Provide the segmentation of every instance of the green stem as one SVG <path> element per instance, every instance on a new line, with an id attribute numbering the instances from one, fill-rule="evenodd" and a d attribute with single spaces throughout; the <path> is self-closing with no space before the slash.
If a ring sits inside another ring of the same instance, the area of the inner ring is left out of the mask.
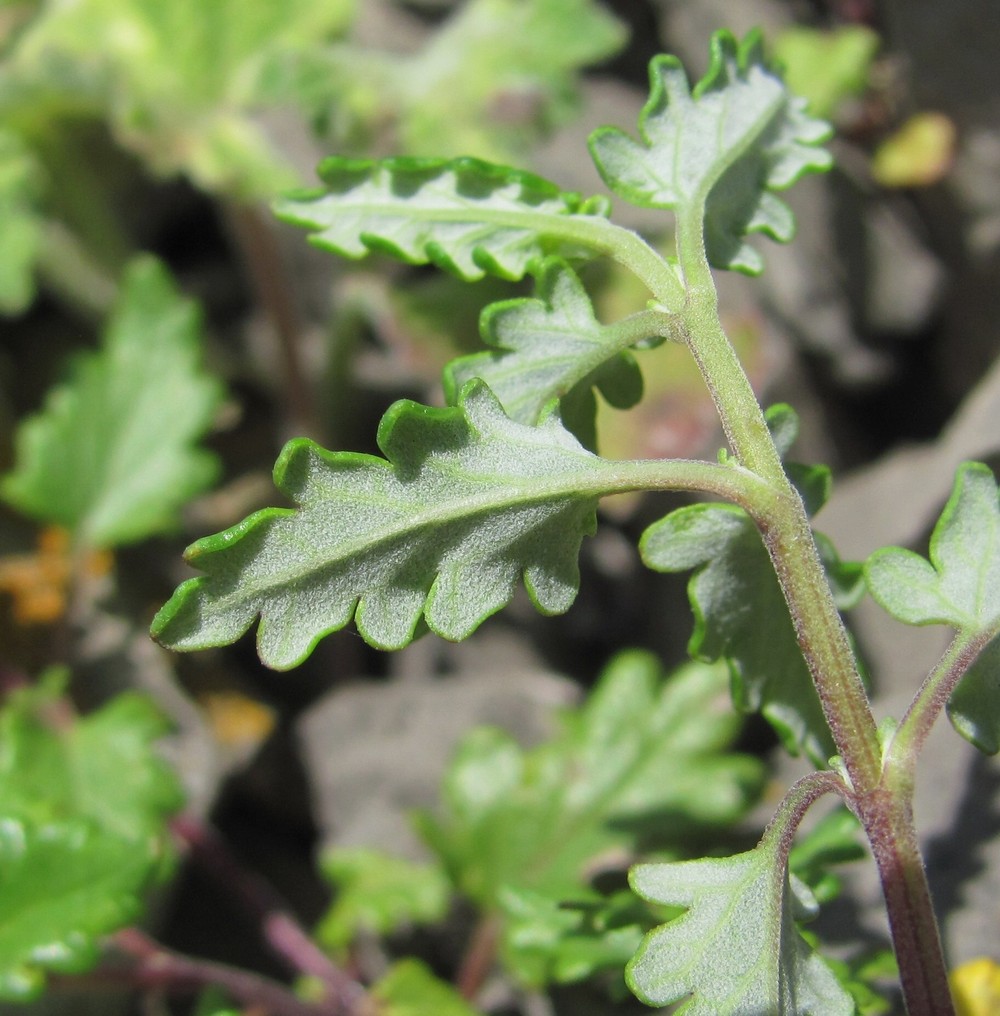
<path id="1" fill-rule="evenodd" d="M 885 781 L 901 792 L 912 794 L 916 762 L 921 748 L 934 723 L 961 679 L 979 654 L 996 636 L 996 631 L 975 632 L 959 632 L 953 640 L 918 692 L 900 723 L 886 751 L 885 766 Z"/>

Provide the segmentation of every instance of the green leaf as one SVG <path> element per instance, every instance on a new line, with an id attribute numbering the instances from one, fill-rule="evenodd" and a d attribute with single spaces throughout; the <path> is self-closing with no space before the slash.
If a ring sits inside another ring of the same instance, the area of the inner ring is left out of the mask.
<path id="1" fill-rule="evenodd" d="M 610 404 L 623 409 L 636 404 L 642 396 L 642 375 L 628 347 L 641 339 L 631 334 L 622 335 L 621 329 L 599 323 L 581 280 L 565 262 L 554 258 L 542 263 L 534 299 L 515 299 L 492 304 L 482 313 L 481 326 L 482 339 L 494 349 L 455 359 L 444 369 L 445 391 L 452 402 L 463 385 L 476 376 L 486 381 L 513 420 L 535 425 L 553 400 L 562 400 L 561 419 L 586 447 L 595 446 L 594 419 L 597 408 L 592 388 L 596 385 Z"/>
<path id="2" fill-rule="evenodd" d="M 162 834 L 165 818 L 183 804 L 183 796 L 174 773 L 156 752 L 155 742 L 168 731 L 167 721 L 149 699 L 130 693 L 120 695 L 98 710 L 65 726 L 55 726 L 45 718 L 52 712 L 57 689 L 47 684 L 13 696 L 0 712 L 0 816 L 16 817 L 39 825 L 72 820 L 86 820 L 119 837 L 138 843 L 147 843 Z"/>
<path id="3" fill-rule="evenodd" d="M 644 900 L 686 908 L 684 915 L 651 932 L 626 970 L 630 988 L 647 1004 L 661 1006 L 687 999 L 676 1013 L 693 1016 L 853 1016 L 854 1004 L 823 960 L 815 954 L 796 929 L 794 917 L 813 916 L 816 904 L 805 885 L 787 875 L 776 837 L 766 837 L 756 849 L 735 856 L 636 866 L 629 875 L 632 887 Z"/>
<path id="4" fill-rule="evenodd" d="M 278 201 L 274 210 L 280 218 L 314 231 L 313 242 L 319 247 L 356 260 L 375 250 L 414 264 L 433 263 L 471 282 L 488 273 L 510 280 L 522 278 L 543 255 L 590 256 L 594 253 L 571 237 L 574 218 L 592 219 L 605 213 L 606 203 L 597 198 L 584 201 L 531 174 L 465 157 L 450 161 L 400 158 L 376 161 L 329 158 L 318 169 L 326 188 L 301 192 Z"/>
<path id="5" fill-rule="evenodd" d="M 100 352 L 81 356 L 67 382 L 50 391 L 43 410 L 21 424 L 15 437 L 16 465 L 0 484 L 0 497 L 28 516 L 69 529 L 80 546 L 103 548 L 134 542 L 177 526 L 181 506 L 211 483 L 217 472 L 215 457 L 192 445 L 209 427 L 221 395 L 219 384 L 200 369 L 200 332 L 195 305 L 179 297 L 165 270 L 150 258 L 135 261 L 126 274 L 121 300 L 108 325 Z"/>
<path id="6" fill-rule="evenodd" d="M 948 705 L 949 716 L 959 733 L 981 750 L 993 755 L 1000 750 L 1000 686 L 996 679 L 1000 662 L 1000 509 L 996 481 L 984 464 L 969 462 L 959 467 L 952 493 L 930 537 L 929 560 L 904 548 L 884 548 L 874 553 L 866 564 L 865 575 L 869 590 L 878 603 L 894 617 L 909 625 L 945 624 L 957 629 L 963 639 L 980 642 L 983 646 L 952 695 Z"/>
<path id="7" fill-rule="evenodd" d="M 475 155 L 496 160 L 528 155 L 529 149 L 576 110 L 577 81 L 580 68 L 611 56 L 625 41 L 624 27 L 600 4 L 590 0 L 536 0 L 528 4 L 515 0 L 472 0 L 460 6 L 413 59 L 394 62 L 393 97 L 403 151 L 418 155 Z"/>
<path id="8" fill-rule="evenodd" d="M 336 895 L 333 903 L 321 920 L 316 930 L 318 941 L 335 954 L 342 954 L 362 931 L 384 936 L 404 924 L 437 922 L 445 917 L 451 894 L 450 883 L 438 866 L 430 864 L 419 864 L 363 848 L 339 848 L 328 853 L 322 860 L 322 873 L 335 887 Z"/>
<path id="9" fill-rule="evenodd" d="M 118 138 L 161 173 L 187 172 L 201 187 L 233 196 L 262 198 L 296 182 L 300 177 L 266 139 L 253 116 L 263 97 L 263 84 L 270 62 L 313 51 L 349 25 L 355 5 L 349 0 L 287 0 L 279 5 L 266 0 L 82 0 L 73 4 L 46 4 L 20 36 L 10 71 L 16 83 L 38 83 L 49 94 L 61 95 L 106 117 Z"/>
<path id="10" fill-rule="evenodd" d="M 82 821 L 36 825 L 15 818 L 0 816 L 0 999 L 23 1002 L 42 993 L 46 971 L 66 973 L 84 970 L 95 964 L 100 938 L 134 921 L 141 911 L 141 895 L 154 871 L 148 851 L 139 844 Z"/>
<path id="11" fill-rule="evenodd" d="M 377 1004 L 379 1016 L 479 1016 L 477 1010 L 473 1009 L 452 986 L 439 979 L 420 961 L 413 959 L 405 959 L 394 964 L 371 989 L 371 995 Z"/>
<path id="12" fill-rule="evenodd" d="M 829 869 L 833 866 L 865 858 L 866 852 L 859 841 L 860 823 L 846 808 L 838 808 L 829 813 L 804 835 L 800 836 L 789 852 L 789 866 L 792 873 L 807 885 L 819 903 L 823 904 L 837 897 L 842 889 L 839 877 Z"/>
<path id="13" fill-rule="evenodd" d="M 761 257 L 744 239 L 750 234 L 762 232 L 783 243 L 791 239 L 795 228 L 791 209 L 772 192 L 792 185 L 804 172 L 829 168 L 830 154 L 817 146 L 831 134 L 828 125 L 805 114 L 805 101 L 793 97 L 765 62 L 759 33 L 751 33 L 740 45 L 728 31 L 713 35 L 710 68 L 692 91 L 680 61 L 674 56 L 656 56 L 650 66 L 651 95 L 640 116 L 641 143 L 615 128 L 602 128 L 591 136 L 591 151 L 599 172 L 611 189 L 636 205 L 675 209 L 679 216 L 702 218 L 707 255 L 711 265 L 756 274 L 764 267 Z"/>
<path id="14" fill-rule="evenodd" d="M 775 39 L 774 56 L 783 69 L 783 76 L 790 89 L 807 100 L 810 114 L 823 118 L 833 117 L 845 100 L 861 96 L 868 86 L 871 67 L 880 46 L 879 36 L 873 29 L 861 24 L 844 24 L 833 30 L 819 30 L 803 26 L 796 26 L 785 29 Z"/>
<path id="15" fill-rule="evenodd" d="M 444 779 L 442 814 L 420 816 L 422 832 L 460 890 L 486 912 L 505 915 L 504 953 L 508 964 L 531 984 L 569 975 L 581 961 L 570 954 L 581 936 L 595 939 L 615 930 L 611 923 L 597 936 L 585 932 L 581 909 L 600 903 L 601 898 L 589 884 L 591 875 L 611 865 L 622 869 L 645 843 L 670 856 L 684 856 L 691 846 L 742 816 L 760 790 L 764 773 L 759 761 L 730 751 L 740 723 L 726 702 L 725 668 L 690 663 L 665 679 L 658 661 L 647 653 L 629 651 L 611 662 L 582 708 L 564 714 L 561 731 L 549 742 L 525 752 L 505 733 L 488 727 L 473 732 L 463 741 Z M 602 945 L 591 943 L 597 958 L 633 932 L 618 931 Z M 546 915 L 544 925 L 533 931 L 524 911 Z M 568 912 L 557 912 L 564 903 L 572 906 Z"/>
<path id="16" fill-rule="evenodd" d="M 388 410 L 379 431 L 379 445 L 388 460 L 352 453 L 331 453 L 302 438 L 288 443 L 275 468 L 275 484 L 299 505 L 298 510 L 266 509 L 223 533 L 197 542 L 188 551 L 188 560 L 208 574 L 184 583 L 153 621 L 153 636 L 171 648 L 187 650 L 232 643 L 261 616 L 257 639 L 261 659 L 272 668 L 287 669 L 301 663 L 322 636 L 346 626 L 353 616 L 362 637 L 379 648 L 400 648 L 412 639 L 422 616 L 432 632 L 459 641 L 510 600 L 521 575 L 535 605 L 546 614 L 567 611 L 579 587 L 578 553 L 583 537 L 593 532 L 597 499 L 612 481 L 614 467 L 586 451 L 553 417 L 537 428 L 511 423 L 490 391 L 480 382 L 472 382 L 456 407 L 434 409 L 403 400 Z"/>

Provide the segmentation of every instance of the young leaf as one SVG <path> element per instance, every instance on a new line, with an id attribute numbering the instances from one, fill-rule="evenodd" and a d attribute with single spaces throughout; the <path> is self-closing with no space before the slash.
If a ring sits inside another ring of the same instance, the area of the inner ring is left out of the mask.
<path id="1" fill-rule="evenodd" d="M 465 157 L 450 161 L 399 158 L 376 161 L 353 160 L 333 157 L 323 161 L 318 170 L 326 188 L 293 194 L 274 204 L 278 217 L 315 232 L 312 241 L 319 247 L 356 260 L 375 250 L 414 264 L 432 263 L 470 282 L 488 273 L 513 281 L 524 276 L 536 260 L 547 254 L 584 257 L 594 253 L 572 236 L 572 219 L 578 216 L 593 219 L 606 213 L 606 202 L 596 197 L 583 202 L 578 195 L 560 192 L 554 184 L 527 173 Z"/>
<path id="2" fill-rule="evenodd" d="M 576 273 L 563 260 L 551 259 L 542 264 L 535 298 L 515 299 L 492 304 L 482 313 L 481 330 L 483 340 L 494 349 L 455 359 L 444 370 L 445 391 L 451 401 L 466 382 L 476 376 L 486 381 L 500 400 L 508 415 L 520 423 L 535 424 L 551 401 L 561 399 L 562 422 L 589 448 L 595 446 L 594 423 L 596 404 L 592 390 L 595 385 L 610 404 L 625 410 L 638 402 L 642 394 L 642 374 L 627 347 L 650 335 L 635 335 L 614 326 L 603 326 L 597 319 L 585 288 Z"/>
<path id="3" fill-rule="evenodd" d="M 740 45 L 730 33 L 723 31 L 712 37 L 710 69 L 692 90 L 679 60 L 672 56 L 656 56 L 650 66 L 651 95 L 640 116 L 641 144 L 616 128 L 602 128 L 591 136 L 591 151 L 598 170 L 610 188 L 634 204 L 673 209 L 679 214 L 703 219 L 706 252 L 711 265 L 756 274 L 764 267 L 761 257 L 744 239 L 748 234 L 762 232 L 783 243 L 791 239 L 795 224 L 788 206 L 772 192 L 792 185 L 804 172 L 829 168 L 831 155 L 817 146 L 830 135 L 830 126 L 805 114 L 805 101 L 792 97 L 776 74 L 765 63 L 760 36 L 754 31 Z"/>
<path id="4" fill-rule="evenodd" d="M 1000 658 L 1000 511 L 997 486 L 991 471 L 983 464 L 969 462 L 959 467 L 952 493 L 931 535 L 928 560 L 904 548 L 884 548 L 874 553 L 866 564 L 865 577 L 871 594 L 882 607 L 899 620 L 910 625 L 945 624 L 955 628 L 964 639 L 984 645 L 952 694 L 947 710 L 958 732 L 981 750 L 993 754 L 1000 750 L 1000 687 L 995 679 Z"/>
<path id="5" fill-rule="evenodd" d="M 42 993 L 46 971 L 66 973 L 85 970 L 95 962 L 101 937 L 132 922 L 141 911 L 141 895 L 155 869 L 149 853 L 140 843 L 121 837 L 82 820 L 38 825 L 0 814 L 0 999 L 23 1002 Z"/>
<path id="6" fill-rule="evenodd" d="M 330 852 L 322 860 L 323 873 L 336 889 L 335 900 L 316 928 L 317 941 L 336 954 L 342 954 L 362 930 L 383 936 L 407 923 L 430 923 L 444 919 L 451 893 L 450 883 L 437 865 L 419 864 L 366 849 L 339 848 Z"/>
<path id="7" fill-rule="evenodd" d="M 299 505 L 298 510 L 266 509 L 219 535 L 203 539 L 188 549 L 188 559 L 208 574 L 185 582 L 153 620 L 153 636 L 172 648 L 186 650 L 233 643 L 261 616 L 257 637 L 260 658 L 268 665 L 283 670 L 301 663 L 321 637 L 346 625 L 354 615 L 360 634 L 378 648 L 399 648 L 412 640 L 420 618 L 444 639 L 461 640 L 510 600 L 520 575 L 538 609 L 549 614 L 566 611 L 574 599 L 579 581 L 577 557 L 582 538 L 594 530 L 597 499 L 615 467 L 588 452 L 552 417 L 537 428 L 511 423 L 490 391 L 479 381 L 465 388 L 457 407 L 434 409 L 403 400 L 388 410 L 379 431 L 379 445 L 388 460 L 352 453 L 330 453 L 301 438 L 287 444 L 275 468 L 275 483 Z"/>
<path id="8" fill-rule="evenodd" d="M 763 771 L 758 761 L 729 750 L 740 722 L 724 704 L 727 679 L 723 668 L 691 663 L 665 679 L 659 664 L 651 655 L 637 651 L 622 654 L 609 665 L 584 706 L 564 716 L 562 731 L 552 740 L 526 752 L 502 731 L 484 727 L 465 738 L 444 780 L 442 816 L 421 815 L 421 830 L 461 891 L 489 913 L 544 897 L 556 904 L 596 898 L 588 883 L 588 866 L 603 857 L 625 864 L 643 842 L 655 843 L 658 851 L 682 853 L 694 842 L 743 814 L 761 787 Z M 537 969 L 539 961 L 537 940 L 524 961 L 526 969 Z M 528 895 L 510 897 L 509 890 Z"/>
<path id="9" fill-rule="evenodd" d="M 0 496 L 15 508 L 37 519 L 66 527 L 80 546 L 104 548 L 133 542 L 176 526 L 181 505 L 208 486 L 217 472 L 214 456 L 192 446 L 210 424 L 221 395 L 219 384 L 201 370 L 197 313 L 193 304 L 179 297 L 163 267 L 147 257 L 134 263 L 127 273 L 121 300 L 107 328 L 100 352 L 81 357 L 69 381 L 51 392 L 42 411 L 19 426 L 15 439 L 16 465 L 0 484 Z"/>
<path id="10" fill-rule="evenodd" d="M 662 1006 L 690 997 L 676 1012 L 690 1016 L 853 1016 L 854 1004 L 823 960 L 812 951 L 795 927 L 795 918 L 813 917 L 817 904 L 806 886 L 787 873 L 776 836 L 766 836 L 754 850 L 729 857 L 644 865 L 633 868 L 629 880 L 635 892 L 652 902 L 686 908 L 684 915 L 651 932 L 626 970 L 630 988 L 648 1004 Z"/>

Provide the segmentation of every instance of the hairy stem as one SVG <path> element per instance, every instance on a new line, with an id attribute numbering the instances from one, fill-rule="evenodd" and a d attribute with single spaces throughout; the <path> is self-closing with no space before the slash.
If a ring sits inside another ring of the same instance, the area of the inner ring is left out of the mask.
<path id="1" fill-rule="evenodd" d="M 901 800 L 901 795 L 885 787 L 855 800 L 854 809 L 866 831 L 878 868 L 908 1016 L 953 1016 L 955 1011 L 949 988 L 948 975 L 925 872 L 917 841 L 909 799 Z"/>

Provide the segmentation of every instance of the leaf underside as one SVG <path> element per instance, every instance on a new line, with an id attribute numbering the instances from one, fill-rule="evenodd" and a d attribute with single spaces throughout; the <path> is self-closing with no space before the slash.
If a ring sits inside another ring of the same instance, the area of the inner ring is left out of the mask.
<path id="1" fill-rule="evenodd" d="M 471 282 L 489 274 L 510 280 L 522 279 L 535 261 L 547 255 L 590 257 L 594 253 L 582 245 L 559 239 L 567 217 L 604 215 L 607 205 L 601 198 L 582 201 L 578 195 L 561 192 L 555 185 L 532 174 L 468 158 L 449 160 L 396 158 L 378 161 L 331 158 L 318 167 L 325 188 L 293 194 L 275 203 L 277 217 L 311 230 L 314 245 L 354 260 L 376 251 L 413 264 L 433 264 Z"/>
<path id="2" fill-rule="evenodd" d="M 188 549 L 188 560 L 207 574 L 184 583 L 154 619 L 153 636 L 169 647 L 185 650 L 232 643 L 260 617 L 257 639 L 261 660 L 279 670 L 300 664 L 322 636 L 344 627 L 354 617 L 359 633 L 376 648 L 399 648 L 411 641 L 421 619 L 441 637 L 459 641 L 510 600 L 521 576 L 538 610 L 551 614 L 569 609 L 579 585 L 578 552 L 583 537 L 594 531 L 596 503 L 614 468 L 585 450 L 553 417 L 533 428 L 511 422 L 485 384 L 472 382 L 454 407 L 435 409 L 404 401 L 389 409 L 379 431 L 379 444 L 387 459 L 351 453 L 329 453 L 304 438 L 290 442 L 275 465 L 275 483 L 298 504 L 298 510 L 266 509 L 219 535 L 203 539 Z"/>
<path id="3" fill-rule="evenodd" d="M 1000 751 L 1000 562 L 1000 505 L 995 477 L 986 465 L 969 462 L 959 467 L 952 493 L 931 535 L 928 559 L 903 548 L 889 547 L 875 552 L 866 564 L 865 574 L 870 593 L 890 615 L 909 625 L 945 624 L 957 629 L 961 638 L 983 645 L 951 696 L 948 706 L 949 717 L 960 734 L 981 750 L 991 755 Z"/>
<path id="4" fill-rule="evenodd" d="M 445 368 L 445 390 L 451 402 L 467 381 L 478 376 L 487 382 L 512 420 L 535 425 L 552 402 L 560 399 L 560 415 L 565 425 L 586 447 L 595 448 L 594 421 L 596 410 L 593 388 L 597 388 L 611 405 L 624 409 L 635 405 L 642 396 L 642 376 L 632 354 L 614 344 L 614 330 L 599 323 L 584 285 L 569 265 L 558 259 L 548 259 L 539 270 L 536 297 L 493 303 L 482 314 L 481 333 L 490 350 L 455 359 Z"/>
<path id="5" fill-rule="evenodd" d="M 674 56 L 656 56 L 650 66 L 651 95 L 640 116 L 640 143 L 616 128 L 602 128 L 591 136 L 591 152 L 608 187 L 636 205 L 674 209 L 680 215 L 694 214 L 702 221 L 707 254 L 711 265 L 756 274 L 763 268 L 762 257 L 745 239 L 749 234 L 762 233 L 786 243 L 795 231 L 791 210 L 773 192 L 791 185 L 805 172 L 829 168 L 832 160 L 828 152 L 817 146 L 831 135 L 829 125 L 805 114 L 805 101 L 792 96 L 765 61 L 759 33 L 751 33 L 740 45 L 730 33 L 722 31 L 713 36 L 710 69 L 692 90 L 680 61 Z"/>
<path id="6" fill-rule="evenodd" d="M 691 1016 L 852 1016 L 855 1006 L 828 966 L 814 953 L 795 927 L 796 910 L 810 917 L 816 906 L 807 888 L 794 878 L 790 881 L 775 845 L 766 839 L 752 851 L 730 857 L 637 866 L 629 877 L 634 891 L 649 901 L 687 908 L 683 915 L 650 933 L 626 972 L 631 989 L 648 1004 L 660 1006 L 686 999 L 676 1013 Z"/>

